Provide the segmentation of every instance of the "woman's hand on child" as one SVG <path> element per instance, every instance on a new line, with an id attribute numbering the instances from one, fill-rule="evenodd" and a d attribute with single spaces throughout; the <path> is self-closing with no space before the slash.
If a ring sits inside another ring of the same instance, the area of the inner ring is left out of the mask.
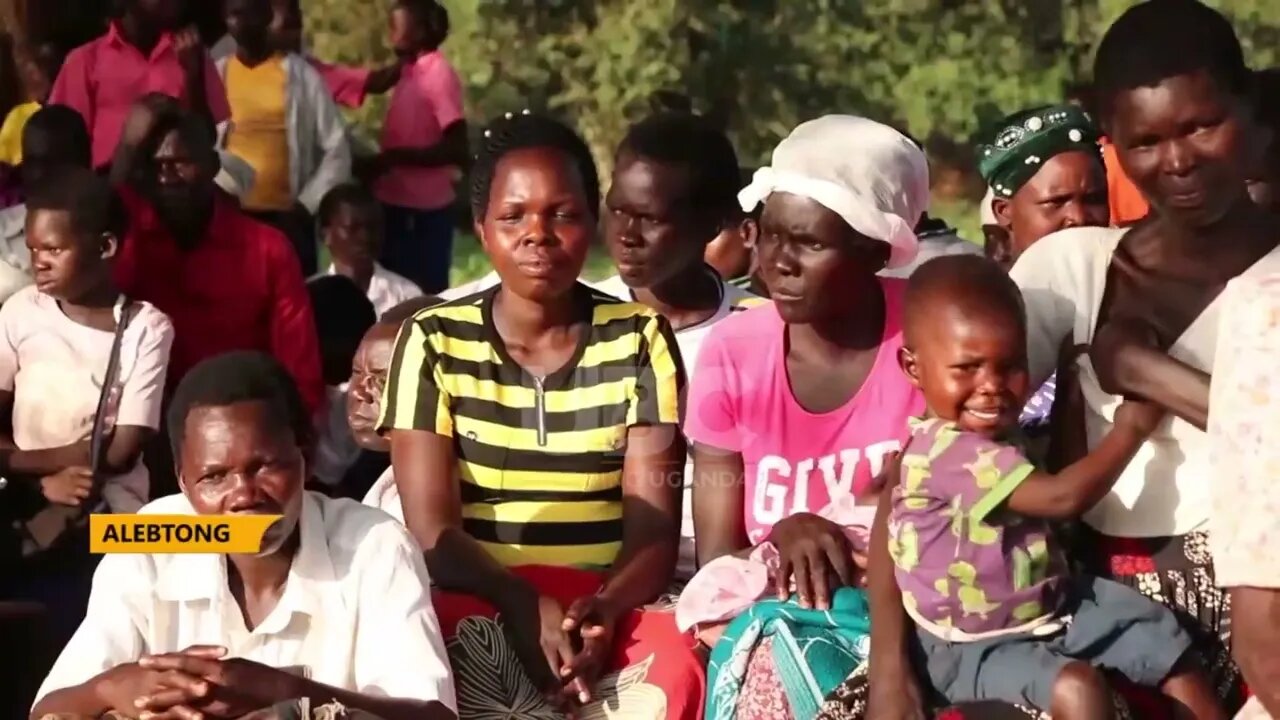
<path id="1" fill-rule="evenodd" d="M 800 607 L 826 610 L 830 608 L 832 595 L 838 587 L 855 585 L 856 573 L 850 545 L 840 526 L 826 519 L 810 513 L 794 514 L 774 525 L 769 540 L 777 547 L 781 557 L 781 565 L 775 579 L 775 587 L 779 601 L 790 597 L 793 577 Z"/>
<path id="2" fill-rule="evenodd" d="M 1126 399 L 1117 410 L 1115 416 L 1115 425 L 1126 428 L 1143 438 L 1150 436 L 1163 420 L 1166 414 L 1166 410 L 1157 404 L 1146 401 L 1131 399 Z"/>
<path id="3" fill-rule="evenodd" d="M 53 475 L 43 477 L 40 482 L 42 494 L 49 502 L 68 506 L 77 507 L 89 496 L 92 486 L 92 473 L 90 469 L 85 467 L 69 467 Z"/>

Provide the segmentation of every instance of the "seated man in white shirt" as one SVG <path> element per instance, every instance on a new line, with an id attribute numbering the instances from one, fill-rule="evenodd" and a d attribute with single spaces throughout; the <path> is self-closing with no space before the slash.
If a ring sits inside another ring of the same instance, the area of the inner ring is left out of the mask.
<path id="1" fill-rule="evenodd" d="M 370 463 L 370 468 L 378 468 L 379 476 L 368 478 L 372 485 L 364 485 L 362 481 L 351 480 L 368 488 L 363 501 L 365 505 L 378 508 L 400 521 L 404 520 L 397 487 L 389 461 L 390 441 L 378 433 L 377 426 L 381 410 L 381 400 L 393 354 L 395 341 L 401 325 L 419 311 L 442 302 L 436 297 L 424 297 L 400 305 L 383 315 L 379 322 L 367 332 L 356 352 L 348 385 L 346 408 L 348 423 L 353 436 L 368 457 L 381 457 L 386 460 L 380 464 Z"/>
<path id="2" fill-rule="evenodd" d="M 258 555 L 122 554 L 104 556 L 95 576 L 87 616 L 39 690 L 32 717 L 54 714 L 97 717 L 113 710 L 130 718 L 235 718 L 296 699 L 313 707 L 333 703 L 386 720 L 454 718 L 455 698 L 439 625 L 428 594 L 429 578 L 420 552 L 402 526 L 378 510 L 304 491 L 312 431 L 311 421 L 287 372 L 273 359 L 260 353 L 232 353 L 205 361 L 186 376 L 175 393 L 168 421 L 182 494 L 151 502 L 143 514 L 264 514 L 284 516 L 267 531 Z"/>
<path id="3" fill-rule="evenodd" d="M 354 184 L 342 184 L 329 191 L 320 204 L 317 217 L 323 241 L 331 256 L 331 263 L 327 271 L 328 275 L 343 275 L 351 280 L 365 293 L 379 315 L 404 302 L 423 295 L 422 290 L 412 281 L 385 268 L 374 260 L 380 255 L 383 231 L 381 206 L 370 192 L 362 186 Z"/>

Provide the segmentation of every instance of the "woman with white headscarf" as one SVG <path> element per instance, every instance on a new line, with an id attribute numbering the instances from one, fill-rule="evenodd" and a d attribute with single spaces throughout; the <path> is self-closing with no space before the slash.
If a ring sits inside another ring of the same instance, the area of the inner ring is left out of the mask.
<path id="1" fill-rule="evenodd" d="M 924 411 L 923 399 L 898 368 L 904 280 L 876 277 L 882 270 L 910 265 L 919 246 L 913 229 L 926 209 L 929 195 L 928 167 L 923 152 L 903 134 L 865 118 L 834 115 L 800 125 L 775 149 L 771 165 L 759 171 L 739 198 L 747 211 L 763 203 L 757 248 L 760 272 L 774 302 L 729 317 L 713 329 L 699 356 L 690 391 L 685 430 L 694 447 L 695 476 L 693 498 L 697 552 L 700 565 L 768 543 L 778 552 L 777 596 L 787 598 L 794 580 L 795 600 L 760 602 L 738 619 L 764 622 L 785 614 L 791 636 L 826 633 L 842 642 L 813 644 L 846 647 L 845 663 L 833 658 L 789 658 L 805 669 L 805 683 L 783 674 L 767 639 L 756 648 L 732 622 L 711 657 L 712 701 L 718 711 L 740 717 L 812 716 L 823 695 L 844 679 L 858 661 L 866 634 L 865 596 L 855 590 L 859 570 L 843 525 L 818 515 L 838 498 L 868 493 L 887 460 L 900 449 L 908 418 Z M 851 617 L 858 630 L 804 623 L 807 617 Z M 745 677 L 732 673 L 715 674 L 725 662 L 749 662 Z"/>

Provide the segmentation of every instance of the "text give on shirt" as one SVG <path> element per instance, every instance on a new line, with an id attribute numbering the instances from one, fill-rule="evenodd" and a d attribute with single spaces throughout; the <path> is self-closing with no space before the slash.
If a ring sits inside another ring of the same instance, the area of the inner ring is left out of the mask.
<path id="1" fill-rule="evenodd" d="M 90 518 L 90 552 L 96 554 L 149 554 L 153 553 L 196 554 L 255 554 L 260 552 L 265 532 L 282 515 L 258 515 L 248 514 L 219 516 L 92 514 Z"/>

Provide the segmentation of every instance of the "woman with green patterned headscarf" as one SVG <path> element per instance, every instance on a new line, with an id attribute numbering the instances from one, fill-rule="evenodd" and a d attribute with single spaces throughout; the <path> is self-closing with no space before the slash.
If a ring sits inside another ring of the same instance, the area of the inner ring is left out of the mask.
<path id="1" fill-rule="evenodd" d="M 1005 231 L 1004 247 L 989 249 L 988 254 L 1007 268 L 1033 243 L 1057 230 L 1082 226 L 1106 226 L 1110 220 L 1105 171 L 1098 142 L 1099 133 L 1087 114 L 1077 106 L 1064 104 L 1025 110 L 1007 118 L 992 140 L 979 148 L 979 171 L 993 193 L 992 208 L 997 222 Z"/>

